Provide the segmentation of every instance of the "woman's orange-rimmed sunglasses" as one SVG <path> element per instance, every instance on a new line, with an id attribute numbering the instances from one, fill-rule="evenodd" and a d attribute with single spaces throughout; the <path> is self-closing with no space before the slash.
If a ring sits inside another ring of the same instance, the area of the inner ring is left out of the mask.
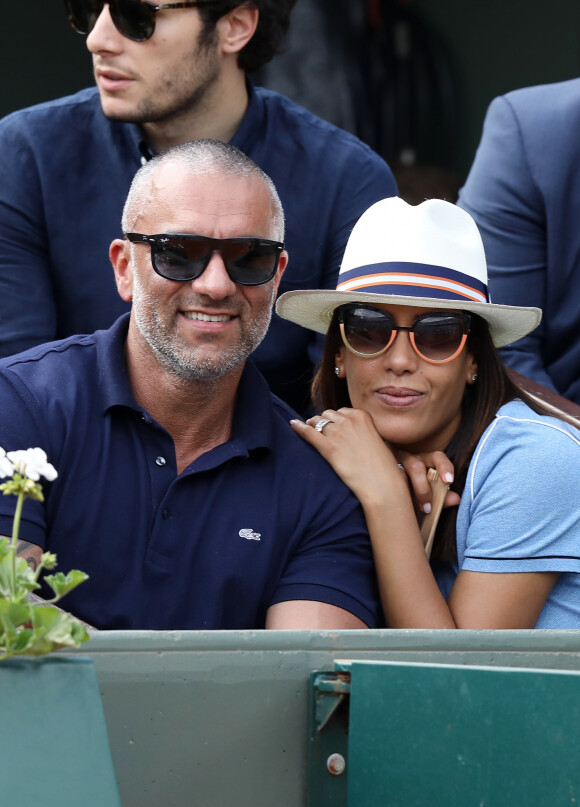
<path id="1" fill-rule="evenodd" d="M 451 361 L 459 355 L 465 345 L 470 328 L 471 319 L 469 315 L 464 313 L 434 311 L 420 315 L 411 326 L 399 326 L 389 312 L 370 306 L 352 303 L 340 307 L 337 312 L 343 342 L 347 349 L 359 356 L 370 358 L 380 355 L 388 350 L 394 342 L 399 331 L 408 331 L 412 348 L 420 357 L 428 362 L 437 364 Z"/>

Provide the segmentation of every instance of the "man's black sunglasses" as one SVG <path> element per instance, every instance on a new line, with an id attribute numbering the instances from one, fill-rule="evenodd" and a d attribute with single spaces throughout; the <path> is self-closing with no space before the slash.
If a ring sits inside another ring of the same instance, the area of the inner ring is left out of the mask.
<path id="1" fill-rule="evenodd" d="M 214 4 L 220 0 L 205 0 L 201 2 L 191 1 L 160 4 L 153 3 L 146 0 L 107 0 L 112 21 L 119 32 L 128 39 L 140 42 L 151 38 L 155 29 L 155 14 L 161 10 L 196 7 Z M 72 26 L 76 31 L 82 34 L 89 34 L 93 29 L 105 5 L 105 0 L 64 0 L 67 13 Z"/>
<path id="2" fill-rule="evenodd" d="M 251 237 L 225 238 L 221 239 L 189 234 L 159 234 L 149 235 L 134 233 L 125 233 L 124 237 L 133 243 L 148 243 L 151 249 L 151 258 L 153 267 L 157 274 L 169 280 L 181 282 L 191 281 L 199 277 L 207 267 L 213 254 L 219 251 L 230 279 L 237 284 L 248 286 L 254 286 L 266 283 L 275 276 L 284 244 L 276 241 Z"/>

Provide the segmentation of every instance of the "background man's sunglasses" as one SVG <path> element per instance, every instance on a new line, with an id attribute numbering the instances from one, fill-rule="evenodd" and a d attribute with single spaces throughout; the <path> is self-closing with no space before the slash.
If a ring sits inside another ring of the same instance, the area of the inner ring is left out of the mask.
<path id="1" fill-rule="evenodd" d="M 153 35 L 155 28 L 155 15 L 157 11 L 169 9 L 196 7 L 206 5 L 212 5 L 216 0 L 193 1 L 158 4 L 144 0 L 108 0 L 109 9 L 113 23 L 119 32 L 125 37 L 135 41 L 145 41 Z M 64 0 L 68 17 L 74 29 L 81 34 L 89 34 L 94 27 L 102 11 L 105 4 L 104 0 Z"/>
<path id="2" fill-rule="evenodd" d="M 146 243 L 150 244 L 152 265 L 157 274 L 169 280 L 181 282 L 191 281 L 199 277 L 207 267 L 214 252 L 219 251 L 230 279 L 237 284 L 248 286 L 254 286 L 266 283 L 275 276 L 278 266 L 280 255 L 284 248 L 284 243 L 259 238 L 245 237 L 216 239 L 203 236 L 187 234 L 163 234 L 147 235 L 135 233 L 125 233 L 125 238 L 134 243 Z"/>
<path id="3" fill-rule="evenodd" d="M 337 309 L 343 343 L 354 354 L 365 357 L 374 357 L 386 352 L 393 343 L 399 331 L 408 331 L 412 347 L 420 357 L 431 363 L 443 363 L 451 361 L 459 355 L 465 344 L 470 327 L 470 315 L 463 313 L 448 313 L 443 312 L 427 313 L 418 317 L 411 326 L 398 326 L 391 314 L 376 308 L 353 304 L 349 304 Z"/>

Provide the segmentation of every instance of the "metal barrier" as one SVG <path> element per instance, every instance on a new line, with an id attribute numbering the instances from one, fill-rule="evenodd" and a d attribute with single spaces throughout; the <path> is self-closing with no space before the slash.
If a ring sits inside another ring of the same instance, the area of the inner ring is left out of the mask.
<path id="1" fill-rule="evenodd" d="M 190 632 L 100 632 L 78 653 L 93 658 L 99 682 L 123 807 L 306 807 L 308 800 L 309 694 L 311 672 L 334 670 L 335 660 L 348 659 L 499 667 L 580 670 L 580 631 L 366 631 L 326 632 L 292 631 Z"/>
<path id="2" fill-rule="evenodd" d="M 519 804 L 528 807 L 563 807 L 580 802 L 580 672 L 571 671 L 374 661 L 335 662 L 335 672 L 313 674 L 311 697 L 309 804 L 313 807 L 424 807 L 429 804 L 444 807 L 512 807 Z"/>

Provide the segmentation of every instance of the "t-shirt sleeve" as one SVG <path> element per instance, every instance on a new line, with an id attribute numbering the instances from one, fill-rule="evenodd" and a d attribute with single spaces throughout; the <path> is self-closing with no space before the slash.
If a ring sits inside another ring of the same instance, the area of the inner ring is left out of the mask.
<path id="1" fill-rule="evenodd" d="M 460 569 L 487 572 L 524 572 L 541 571 L 580 572 L 580 433 L 553 419 L 540 422 L 532 418 L 525 420 L 499 416 L 480 442 L 471 464 L 458 517 L 458 559 Z"/>
<path id="2" fill-rule="evenodd" d="M 294 600 L 310 600 L 323 602 L 343 608 L 358 617 L 369 627 L 377 627 L 379 612 L 377 590 L 370 541 L 359 503 L 328 466 L 323 473 L 317 472 L 317 484 L 308 500 L 301 503 L 303 524 L 297 526 L 302 535 L 300 544 L 289 557 L 270 604 Z"/>

